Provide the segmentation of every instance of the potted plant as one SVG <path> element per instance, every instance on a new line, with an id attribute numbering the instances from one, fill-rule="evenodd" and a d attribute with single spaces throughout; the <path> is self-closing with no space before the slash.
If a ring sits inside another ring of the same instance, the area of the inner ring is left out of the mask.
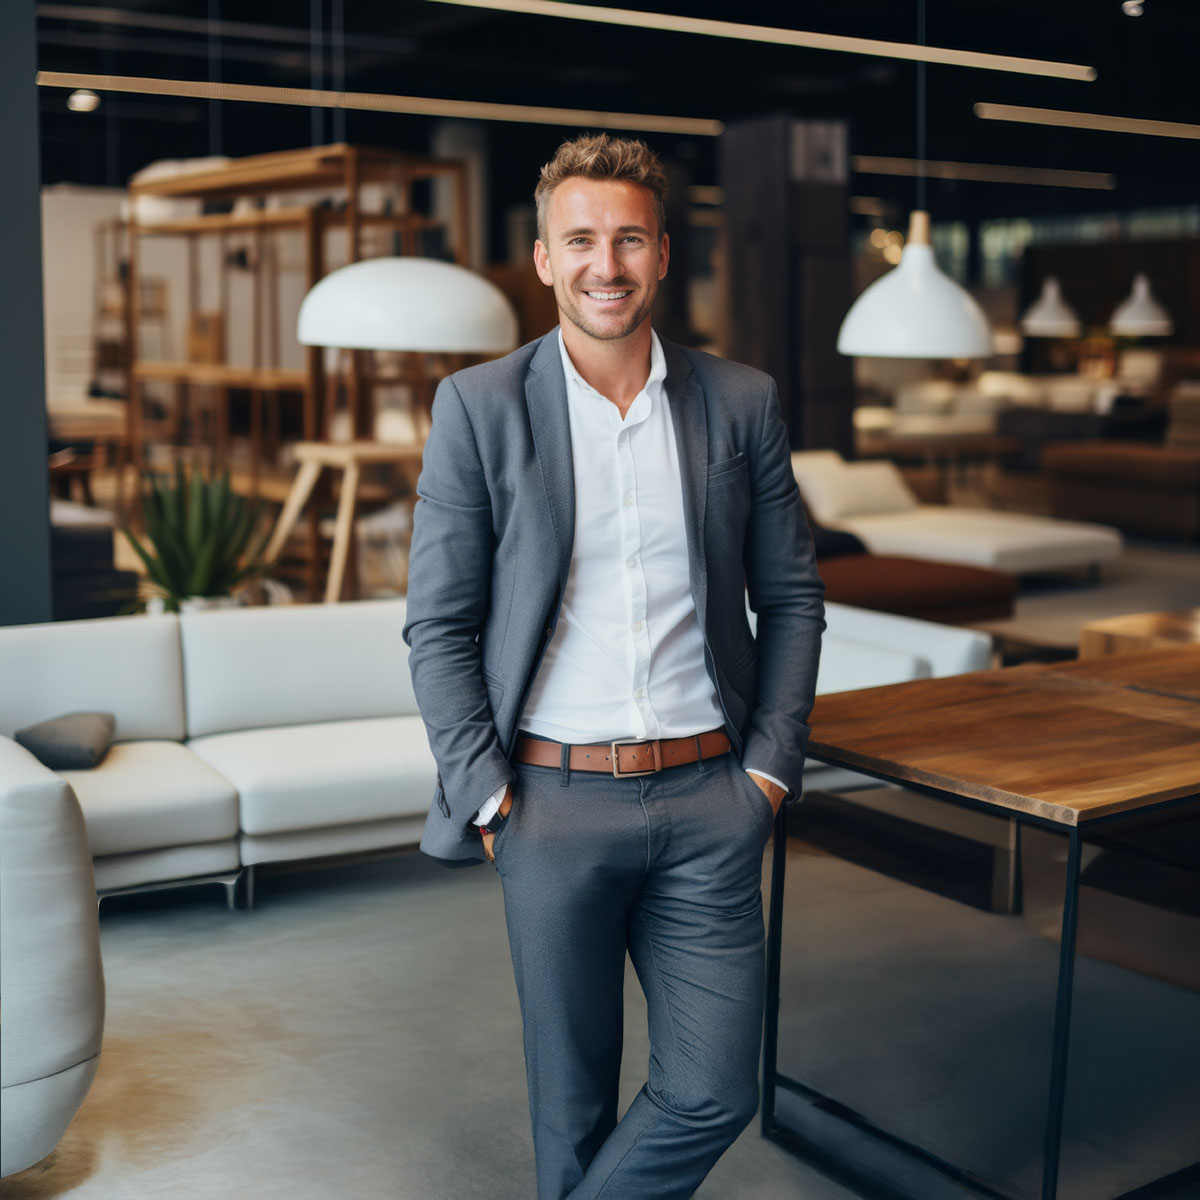
<path id="1" fill-rule="evenodd" d="M 264 571 L 262 556 L 270 531 L 255 539 L 261 505 L 251 505 L 232 492 L 228 469 L 212 479 L 195 466 L 189 474 L 177 463 L 174 481 L 162 482 L 152 475 L 142 503 L 146 545 L 125 525 L 121 528 L 148 571 L 151 596 L 147 606 L 149 611 L 180 612 L 181 608 L 210 607 L 234 603 L 233 588 Z"/>

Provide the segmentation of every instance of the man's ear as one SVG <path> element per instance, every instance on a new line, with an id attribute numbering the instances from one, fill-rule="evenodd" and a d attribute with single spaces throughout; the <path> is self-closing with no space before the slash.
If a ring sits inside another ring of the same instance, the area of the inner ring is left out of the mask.
<path id="1" fill-rule="evenodd" d="M 535 241 L 533 254 L 535 269 L 540 280 L 544 285 L 552 287 L 554 282 L 548 252 L 543 242 L 539 239 Z"/>
<path id="2" fill-rule="evenodd" d="M 660 240 L 660 244 L 658 270 L 658 278 L 660 281 L 666 277 L 669 260 L 669 236 L 665 233 L 663 233 Z"/>

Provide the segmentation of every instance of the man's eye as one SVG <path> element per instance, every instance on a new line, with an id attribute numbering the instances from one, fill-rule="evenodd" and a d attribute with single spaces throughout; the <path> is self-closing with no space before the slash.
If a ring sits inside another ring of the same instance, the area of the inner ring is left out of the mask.
<path id="1" fill-rule="evenodd" d="M 587 245 L 587 238 L 582 237 L 571 238 L 567 245 L 576 246 Z"/>

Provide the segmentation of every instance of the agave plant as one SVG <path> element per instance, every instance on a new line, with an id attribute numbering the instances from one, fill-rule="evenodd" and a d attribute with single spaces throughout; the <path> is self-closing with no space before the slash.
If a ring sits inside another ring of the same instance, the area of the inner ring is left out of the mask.
<path id="1" fill-rule="evenodd" d="M 152 584 L 162 594 L 164 611 L 179 612 L 180 601 L 192 597 L 227 596 L 235 586 L 265 569 L 261 558 L 270 530 L 251 545 L 261 508 L 232 493 L 228 470 L 211 479 L 194 467 L 189 476 L 179 463 L 172 483 L 150 476 L 150 491 L 142 497 L 146 546 L 125 525 L 121 528 L 147 569 Z"/>

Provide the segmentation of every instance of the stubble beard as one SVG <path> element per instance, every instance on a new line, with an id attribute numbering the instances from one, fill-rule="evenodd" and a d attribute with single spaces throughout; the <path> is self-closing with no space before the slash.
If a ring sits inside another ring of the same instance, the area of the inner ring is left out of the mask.
<path id="1" fill-rule="evenodd" d="M 628 337 L 638 329 L 650 315 L 657 293 L 657 286 L 648 289 L 643 295 L 641 301 L 625 323 L 618 327 L 598 327 L 588 319 L 576 297 L 577 293 L 573 290 L 567 291 L 565 298 L 560 298 L 559 307 L 561 313 L 574 325 L 588 336 L 596 340 L 613 341 Z M 619 282 L 607 286 L 605 290 L 621 290 L 623 285 Z"/>

